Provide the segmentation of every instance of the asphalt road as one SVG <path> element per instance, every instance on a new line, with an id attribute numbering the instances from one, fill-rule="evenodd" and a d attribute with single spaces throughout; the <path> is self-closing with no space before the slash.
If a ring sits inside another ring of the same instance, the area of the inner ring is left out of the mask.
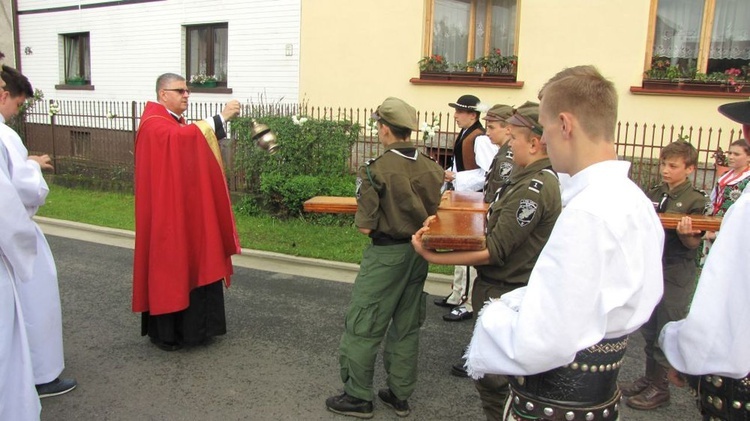
<path id="1" fill-rule="evenodd" d="M 159 350 L 140 335 L 140 317 L 130 311 L 132 249 L 52 236 L 47 236 L 57 262 L 63 311 L 66 365 L 64 375 L 78 379 L 79 387 L 67 395 L 43 399 L 42 420 L 350 420 L 325 410 L 324 399 L 340 392 L 342 387 L 339 376 L 337 348 L 352 284 L 238 267 L 231 288 L 225 292 L 228 332 L 208 345 L 170 353 Z M 434 295 L 428 298 L 428 314 L 421 338 L 418 388 L 410 400 L 412 420 L 484 420 L 477 394 L 471 381 L 449 375 L 449 369 L 471 336 L 471 322 L 447 323 L 441 319 L 444 310 L 431 304 Z M 688 391 L 673 388 L 672 404 L 656 411 L 641 412 L 624 407 L 621 420 L 700 420 Z M 642 341 L 639 335 L 632 335 L 626 362 L 620 376 L 624 381 L 636 378 L 643 369 Z M 375 419 L 389 420 L 399 419 L 391 410 L 375 400 Z M 379 358 L 375 378 L 375 389 L 385 386 L 382 364 Z"/>

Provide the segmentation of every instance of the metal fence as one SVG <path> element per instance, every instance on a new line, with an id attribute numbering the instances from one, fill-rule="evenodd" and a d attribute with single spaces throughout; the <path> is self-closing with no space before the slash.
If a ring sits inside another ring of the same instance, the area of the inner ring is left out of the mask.
<path id="1" fill-rule="evenodd" d="M 134 160 L 134 138 L 146 102 L 132 101 L 66 101 L 39 102 L 27 112 L 25 125 L 19 128 L 31 153 L 49 153 L 53 158 L 57 174 L 70 174 L 108 179 L 132 179 Z M 740 130 L 725 132 L 708 127 L 680 126 L 668 126 L 651 123 L 621 122 L 617 125 L 615 142 L 618 156 L 632 162 L 631 178 L 643 187 L 659 182 L 658 158 L 661 148 L 681 136 L 687 136 L 699 152 L 699 164 L 692 176 L 694 186 L 709 190 L 715 181 L 715 173 L 712 155 L 719 147 L 726 150 L 731 142 L 741 136 Z M 243 105 L 242 115 L 256 117 L 264 115 L 296 116 L 328 120 L 346 120 L 360 125 L 361 129 L 358 141 L 353 145 L 349 159 L 349 168 L 353 171 L 363 162 L 382 153 L 383 149 L 371 127 L 371 115 L 375 109 L 315 107 L 304 104 L 256 104 L 248 103 Z M 447 167 L 456 134 L 459 130 L 451 114 L 419 111 L 419 121 L 435 127 L 434 137 L 429 138 L 420 131 L 412 134 L 412 141 L 442 165 Z M 234 154 L 237 143 L 231 139 L 221 143 L 231 189 L 241 188 L 243 184 L 241 175 L 234 171 Z M 185 114 L 188 120 L 195 120 L 219 113 L 225 104 L 219 103 L 192 103 Z"/>

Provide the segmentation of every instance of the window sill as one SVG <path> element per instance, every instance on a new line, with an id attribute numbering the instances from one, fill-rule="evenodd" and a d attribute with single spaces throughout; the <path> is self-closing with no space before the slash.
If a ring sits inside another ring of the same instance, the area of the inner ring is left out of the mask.
<path id="1" fill-rule="evenodd" d="M 222 87 L 204 87 L 190 86 L 191 93 L 201 93 L 224 94 L 232 94 L 232 88 Z"/>
<path id="2" fill-rule="evenodd" d="M 452 86 L 490 87 L 516 89 L 521 89 L 524 85 L 524 81 L 508 82 L 486 82 L 480 81 L 458 80 L 428 80 L 417 78 L 410 78 L 409 83 L 417 85 L 429 85 Z"/>
<path id="3" fill-rule="evenodd" d="M 91 91 L 95 90 L 95 89 L 94 85 L 74 85 L 62 84 L 58 84 L 54 86 L 56 90 L 78 90 Z"/>

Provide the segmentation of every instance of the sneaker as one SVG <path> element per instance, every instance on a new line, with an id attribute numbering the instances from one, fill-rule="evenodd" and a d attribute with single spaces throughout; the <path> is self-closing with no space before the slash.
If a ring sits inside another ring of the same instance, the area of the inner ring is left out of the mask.
<path id="1" fill-rule="evenodd" d="M 61 395 L 69 392 L 73 390 L 77 385 L 76 380 L 72 379 L 63 379 L 57 378 L 51 382 L 38 385 L 36 385 L 36 389 L 39 396 L 39 398 L 43 398 Z"/>
<path id="2" fill-rule="evenodd" d="M 329 397 L 326 401 L 326 406 L 329 411 L 339 414 L 365 419 L 369 419 L 373 417 L 373 406 L 372 402 L 356 398 L 344 393 L 340 395 Z"/>
<path id="3" fill-rule="evenodd" d="M 399 417 L 407 417 L 410 413 L 410 408 L 407 400 L 399 400 L 393 393 L 389 388 L 379 390 L 378 395 L 379 399 L 388 406 L 392 408 Z"/>
<path id="4" fill-rule="evenodd" d="M 460 321 L 474 318 L 473 317 L 473 312 L 469 311 L 463 306 L 459 306 L 454 308 L 451 312 L 443 316 L 444 321 Z"/>

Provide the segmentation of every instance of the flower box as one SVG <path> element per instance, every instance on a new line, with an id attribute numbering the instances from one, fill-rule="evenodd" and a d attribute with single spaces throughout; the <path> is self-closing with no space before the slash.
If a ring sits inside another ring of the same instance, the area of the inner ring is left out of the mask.
<path id="1" fill-rule="evenodd" d="M 449 80 L 449 73 L 443 72 L 432 72 L 420 71 L 420 79 L 429 80 Z"/>
<path id="2" fill-rule="evenodd" d="M 215 81 L 207 81 L 200 83 L 191 83 L 191 85 L 195 87 L 208 88 L 213 88 L 217 86 L 217 81 L 213 80 Z"/>
<path id="3" fill-rule="evenodd" d="M 463 72 L 430 72 L 420 71 L 420 79 L 427 80 L 445 80 L 460 81 L 483 82 L 512 83 L 516 82 L 516 78 L 515 74 L 501 73 Z"/>
<path id="4" fill-rule="evenodd" d="M 719 82 L 710 82 L 688 81 L 682 81 L 682 89 L 684 90 L 704 92 L 726 92 L 727 88 L 727 84 Z"/>
<path id="5" fill-rule="evenodd" d="M 642 80 L 642 86 L 644 89 L 661 90 L 679 90 L 679 82 L 675 81 L 665 80 L 660 80 L 657 79 L 653 80 Z"/>
<path id="6" fill-rule="evenodd" d="M 86 81 L 82 79 L 69 79 L 71 80 L 66 80 L 66 85 L 81 86 L 86 84 Z"/>

